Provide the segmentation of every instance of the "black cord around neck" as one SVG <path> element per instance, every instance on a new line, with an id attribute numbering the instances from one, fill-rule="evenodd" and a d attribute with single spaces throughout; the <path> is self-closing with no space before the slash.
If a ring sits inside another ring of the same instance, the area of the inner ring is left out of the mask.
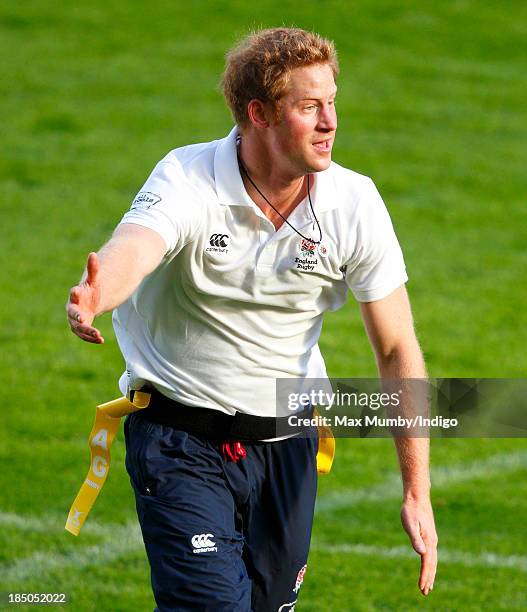
<path id="1" fill-rule="evenodd" d="M 316 216 L 312 202 L 310 192 L 310 174 L 307 175 L 308 199 L 313 217 L 317 224 L 320 236 L 318 242 L 306 236 L 305 236 L 290 223 L 273 205 L 262 192 L 255 183 L 249 174 L 239 155 L 238 151 L 237 153 L 238 165 L 251 184 L 266 202 L 283 220 L 291 228 L 302 238 L 316 245 L 320 244 L 322 241 L 322 232 L 320 224 Z M 315 225 L 313 221 L 313 230 Z"/>

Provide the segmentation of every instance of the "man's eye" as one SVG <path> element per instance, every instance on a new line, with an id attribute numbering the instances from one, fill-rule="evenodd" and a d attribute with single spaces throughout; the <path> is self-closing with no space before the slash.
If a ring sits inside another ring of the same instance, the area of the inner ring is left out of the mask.
<path id="1" fill-rule="evenodd" d="M 316 106 L 314 105 L 307 105 L 309 106 L 305 106 L 304 109 L 305 110 L 309 111 L 312 110 L 316 109 Z"/>

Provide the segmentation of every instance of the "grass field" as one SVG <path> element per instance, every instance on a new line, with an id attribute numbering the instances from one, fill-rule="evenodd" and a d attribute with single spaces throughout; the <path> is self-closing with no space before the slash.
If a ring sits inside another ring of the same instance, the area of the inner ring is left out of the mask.
<path id="1" fill-rule="evenodd" d="M 100 323 L 107 342 L 103 347 L 84 344 L 68 332 L 63 307 L 69 287 L 78 279 L 88 251 L 98 247 L 108 236 L 157 160 L 173 147 L 223 136 L 232 124 L 217 88 L 225 50 L 252 26 L 293 25 L 315 29 L 337 41 L 342 69 L 338 102 L 340 124 L 334 159 L 374 178 L 387 203 L 405 253 L 417 327 L 431 376 L 518 377 L 525 376 L 527 235 L 526 174 L 527 109 L 525 103 L 527 4 L 514 0 L 505 3 L 463 0 L 438 3 L 390 0 L 311 3 L 270 0 L 257 2 L 73 2 L 49 3 L 4 1 L 0 8 L 2 150 L 0 156 L 2 226 L 0 328 L 3 413 L 0 435 L 0 591 L 68 592 L 72 611 L 140 611 L 153 609 L 146 558 L 137 530 L 132 495 L 124 468 L 124 442 L 121 435 L 114 448 L 112 473 L 79 539 L 62 531 L 67 511 L 88 466 L 87 438 L 95 404 L 115 396 L 122 363 L 107 316 Z M 417 589 L 418 561 L 399 525 L 400 488 L 391 440 L 342 440 L 333 473 L 321 480 L 313 549 L 297 610 L 519 610 L 527 607 L 527 444 L 525 440 L 434 440 L 432 447 L 434 498 L 440 542 L 440 565 L 434 592 L 425 600 Z M 374 376 L 374 363 L 355 305 L 351 303 L 326 319 L 321 344 L 332 376 Z"/>

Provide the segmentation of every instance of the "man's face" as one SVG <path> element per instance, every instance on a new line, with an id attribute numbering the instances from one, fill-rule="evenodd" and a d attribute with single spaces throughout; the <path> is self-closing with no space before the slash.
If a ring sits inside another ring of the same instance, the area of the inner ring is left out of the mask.
<path id="1" fill-rule="evenodd" d="M 337 126 L 337 118 L 335 106 L 336 87 L 331 67 L 327 63 L 298 68 L 293 70 L 285 93 L 279 101 L 279 116 L 269 127 L 273 151 L 276 156 L 293 175 L 302 175 L 327 169 L 331 162 L 331 153 Z"/>

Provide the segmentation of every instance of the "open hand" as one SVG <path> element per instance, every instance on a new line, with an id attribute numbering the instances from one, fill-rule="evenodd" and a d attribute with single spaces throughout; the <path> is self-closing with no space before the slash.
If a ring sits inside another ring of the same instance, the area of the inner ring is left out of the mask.
<path id="1" fill-rule="evenodd" d="M 86 278 L 78 285 L 73 287 L 70 291 L 69 298 L 66 307 L 68 322 L 73 333 L 83 340 L 88 342 L 100 344 L 104 343 L 104 339 L 101 335 L 99 330 L 91 325 L 98 311 L 101 293 L 98 276 L 99 276 L 99 262 L 97 254 L 93 252 L 89 254 L 86 268 L 87 272 Z"/>
<path id="2" fill-rule="evenodd" d="M 426 596 L 433 588 L 437 566 L 437 546 L 438 540 L 434 520 L 433 512 L 430 500 L 421 502 L 409 500 L 404 502 L 401 512 L 401 522 L 411 541 L 413 548 L 421 557 L 421 566 L 419 580 L 418 584 L 422 594 Z"/>

